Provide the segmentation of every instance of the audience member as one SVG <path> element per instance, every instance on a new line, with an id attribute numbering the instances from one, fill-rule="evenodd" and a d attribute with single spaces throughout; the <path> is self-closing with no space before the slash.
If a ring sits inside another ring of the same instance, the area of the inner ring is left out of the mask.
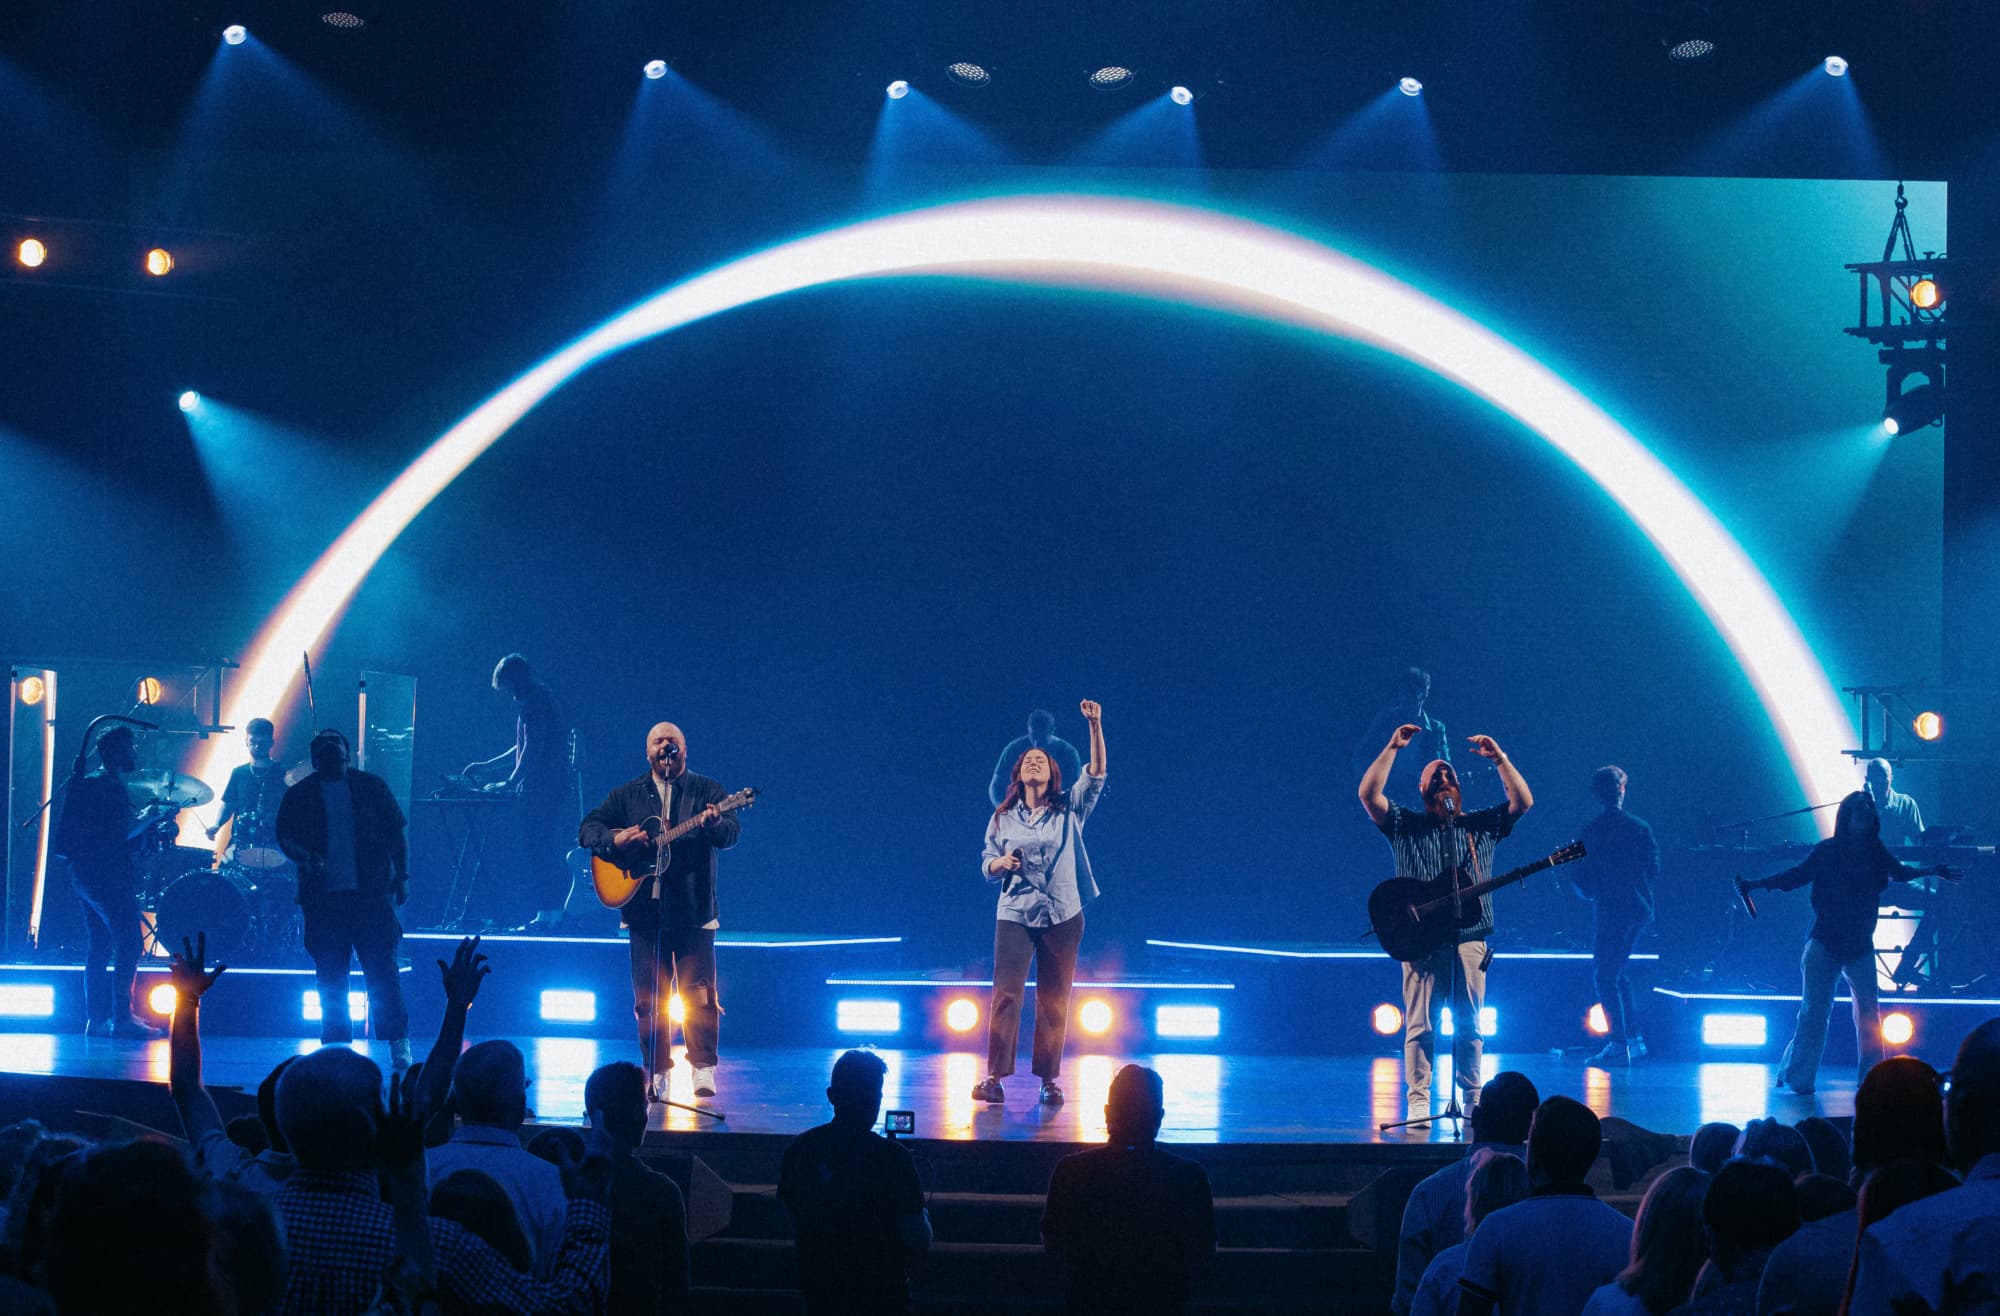
<path id="1" fill-rule="evenodd" d="M 612 1161 L 609 1316 L 665 1316 L 690 1310 L 690 1259 L 684 1195 L 672 1179 L 645 1166 L 636 1155 L 645 1135 L 648 1115 L 647 1076 L 638 1064 L 615 1062 L 596 1069 L 584 1086 L 584 1106 L 594 1140 L 607 1151 Z"/>
<path id="2" fill-rule="evenodd" d="M 1041 1229 L 1045 1249 L 1059 1260 L 1065 1272 L 1068 1308 L 1072 1312 L 1176 1312 L 1184 1309 L 1196 1284 L 1214 1256 L 1216 1246 L 1212 1196 L 1206 1173 L 1198 1163 L 1166 1152 L 1156 1142 L 1165 1111 L 1163 1083 L 1155 1070 L 1128 1064 L 1113 1077 L 1106 1109 L 1107 1144 L 1063 1157 L 1052 1174 Z"/>
<path id="3" fill-rule="evenodd" d="M 1797 1205 L 1802 1227 L 1832 1217 L 1852 1212 L 1857 1204 L 1857 1192 L 1843 1179 L 1824 1174 L 1816 1173 L 1799 1177 L 1795 1182 Z"/>
<path id="4" fill-rule="evenodd" d="M 232 1145 L 253 1156 L 269 1149 L 269 1141 L 262 1123 L 256 1114 L 246 1114 L 229 1119 L 224 1127 L 226 1138 Z"/>
<path id="5" fill-rule="evenodd" d="M 1968 1034 L 1958 1050 L 1945 1100 L 1947 1149 L 1953 1166 L 1964 1175 L 1963 1185 L 1899 1208 L 1892 1217 L 1866 1227 L 1860 1235 L 1853 1300 L 1849 1309 L 1855 1312 L 1992 1310 L 2000 1304 L 2000 1017 L 1986 1020 Z"/>
<path id="6" fill-rule="evenodd" d="M 46 1266 L 47 1288 L 58 1309 L 66 1313 L 130 1313 L 157 1309 L 164 1295 L 175 1312 L 193 1316 L 232 1316 L 234 1305 L 216 1265 L 216 1239 L 202 1200 L 202 1186 L 177 1146 L 151 1139 L 118 1145 L 103 1145 L 85 1154 L 66 1172 L 49 1225 Z"/>
<path id="7" fill-rule="evenodd" d="M 526 1149 L 530 1154 L 551 1164 L 558 1165 L 566 1161 L 580 1158 L 588 1153 L 588 1144 L 583 1135 L 574 1129 L 563 1127 L 539 1128 L 526 1144 Z"/>
<path id="8" fill-rule="evenodd" d="M 1746 1126 L 1734 1149 L 1736 1158 L 1759 1160 L 1780 1167 L 1793 1180 L 1815 1172 L 1815 1162 L 1807 1141 L 1798 1130 L 1775 1119 L 1755 1119 Z"/>
<path id="9" fill-rule="evenodd" d="M 49 1135 L 37 1142 L 24 1160 L 8 1203 L 5 1239 L 7 1270 L 16 1277 L 36 1286 L 44 1284 L 44 1264 L 48 1224 L 63 1178 L 91 1144 L 82 1139 L 61 1135 Z"/>
<path id="10" fill-rule="evenodd" d="M 1470 1240 L 1480 1223 L 1492 1212 L 1525 1199 L 1530 1187 L 1525 1162 L 1511 1154 L 1483 1150 L 1472 1153 L 1473 1169 L 1467 1181 L 1464 1221 L 1466 1239 L 1441 1251 L 1432 1260 L 1421 1277 L 1410 1309 L 1413 1316 L 1450 1316 L 1456 1310 L 1459 1285 Z"/>
<path id="11" fill-rule="evenodd" d="M 1599 1200 L 1584 1181 L 1601 1148 L 1600 1119 L 1583 1104 L 1565 1096 L 1551 1096 L 1539 1104 L 1528 1135 L 1527 1162 L 1533 1188 L 1528 1199 L 1493 1214 L 1482 1225 L 1468 1250 L 1458 1309 L 1462 1316 L 1485 1316 L 1492 1311 L 1557 1316 L 1576 1316 L 1597 1288 L 1614 1280 L 1628 1262 L 1633 1222 Z"/>
<path id="12" fill-rule="evenodd" d="M 1692 1168 L 1712 1176 L 1732 1155 L 1741 1132 L 1735 1125 L 1722 1122 L 1712 1122 L 1701 1125 L 1690 1139 L 1689 1163 Z"/>
<path id="13" fill-rule="evenodd" d="M 525 1059 L 518 1048 L 505 1040 L 490 1040 L 471 1046 L 458 1061 L 451 1096 L 461 1124 L 449 1142 L 428 1152 L 428 1169 L 431 1189 L 458 1170 L 476 1169 L 492 1176 L 511 1198 L 529 1244 L 533 1273 L 540 1279 L 548 1279 L 561 1241 L 567 1205 L 560 1172 L 552 1164 L 527 1152 L 520 1143 L 520 1130 L 527 1116 Z"/>
<path id="14" fill-rule="evenodd" d="M 1716 1284 L 1673 1311 L 1678 1316 L 1756 1316 L 1758 1286 L 1771 1251 L 1796 1231 L 1799 1225 L 1793 1178 L 1777 1164 L 1758 1159 L 1738 1158 L 1724 1165 L 1711 1180 L 1704 1195 L 1701 1214 L 1708 1241 L 1708 1258 L 1716 1273 Z"/>
<path id="15" fill-rule="evenodd" d="M 516 1271 L 529 1272 L 532 1268 L 532 1255 L 517 1212 L 504 1187 L 493 1176 L 480 1170 L 460 1169 L 437 1181 L 430 1191 L 428 1206 L 431 1217 L 456 1222 L 500 1253 Z"/>
<path id="16" fill-rule="evenodd" d="M 800 1281 L 808 1313 L 906 1313 L 909 1308 L 908 1268 L 931 1244 L 932 1230 L 913 1160 L 906 1148 L 872 1131 L 879 1112 L 886 1065 L 873 1053 L 849 1050 L 837 1058 L 826 1095 L 835 1112 L 832 1121 L 801 1134 L 785 1149 L 776 1193 L 791 1217 L 796 1241 Z"/>
<path id="17" fill-rule="evenodd" d="M 452 1221 L 431 1220 L 412 1237 L 399 1231 L 399 1219 L 391 1202 L 413 1188 L 421 1204 L 423 1153 L 420 1116 L 392 1120 L 382 1106 L 382 1073 L 373 1062 L 345 1047 L 324 1047 L 292 1064 L 278 1085 L 278 1121 L 298 1166 L 274 1199 L 290 1252 L 284 1316 L 344 1316 L 369 1310 L 396 1259 L 421 1246 L 432 1255 L 438 1294 L 446 1306 L 518 1313 L 596 1309 L 602 1301 L 606 1272 L 608 1166 L 600 1161 L 562 1167 L 561 1178 L 571 1202 L 551 1281 L 542 1284 L 513 1269 L 502 1255 Z"/>
<path id="18" fill-rule="evenodd" d="M 1959 1178 L 1942 1165 L 1930 1162 L 1906 1160 L 1880 1167 L 1869 1174 L 1861 1189 L 1856 1207 L 1857 1233 L 1863 1233 L 1904 1206 L 1960 1186 Z M 1858 1249 L 1849 1248 L 1854 1253 L 1835 1311 L 1841 1314 L 1862 1309 L 1852 1306 L 1853 1294 L 1858 1275 Z M 1989 1307 L 1993 1295 L 1985 1294 Z M 1952 1311 L 1964 1310 L 1959 1306 L 1953 1306 Z"/>
<path id="19" fill-rule="evenodd" d="M 1711 1176 L 1690 1166 L 1673 1169 L 1654 1181 L 1643 1197 L 1634 1222 L 1629 1263 L 1613 1282 L 1596 1290 L 1583 1308 L 1583 1316 L 1659 1316 L 1689 1300 L 1696 1278 L 1706 1258 L 1707 1244 L 1700 1211 Z"/>
<path id="20" fill-rule="evenodd" d="M 1852 1158 L 1848 1138 L 1829 1120 L 1822 1116 L 1814 1115 L 1802 1120 L 1795 1126 L 1810 1147 L 1816 1172 L 1844 1182 L 1848 1181 L 1852 1172 Z"/>
<path id="21" fill-rule="evenodd" d="M 1396 1288 L 1390 1307 L 1397 1314 L 1409 1312 L 1419 1282 L 1433 1257 L 1464 1239 L 1466 1187 L 1473 1165 L 1472 1157 L 1482 1150 L 1524 1157 L 1529 1127 L 1541 1097 L 1531 1081 L 1516 1071 L 1502 1071 L 1486 1084 L 1470 1118 L 1473 1140 L 1466 1157 L 1442 1168 L 1417 1184 L 1405 1206 L 1399 1237 Z"/>
<path id="22" fill-rule="evenodd" d="M 214 1181 L 239 1183 L 256 1192 L 274 1194 L 294 1170 L 294 1162 L 276 1126 L 275 1095 L 279 1079 L 296 1056 L 280 1061 L 258 1088 L 258 1121 L 264 1125 L 268 1147 L 252 1152 L 232 1138 L 213 1099 L 204 1087 L 199 1017 L 202 999 L 224 972 L 224 967 L 205 970 L 205 934 L 192 944 L 183 939 L 182 952 L 172 958 L 168 975 L 177 995 L 169 1039 L 169 1089 L 185 1137 L 198 1168 Z"/>
<path id="23" fill-rule="evenodd" d="M 204 1202 L 214 1230 L 217 1265 L 231 1293 L 234 1316 L 265 1316 L 278 1311 L 284 1298 L 287 1263 L 285 1245 L 270 1195 L 238 1182 L 209 1182 L 205 1187 Z"/>

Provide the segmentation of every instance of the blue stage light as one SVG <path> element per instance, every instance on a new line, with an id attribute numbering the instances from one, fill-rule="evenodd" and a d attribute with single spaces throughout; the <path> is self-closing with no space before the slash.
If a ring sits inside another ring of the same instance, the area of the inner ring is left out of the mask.
<path id="1" fill-rule="evenodd" d="M 1478 1015 L 1478 1031 L 1481 1037 L 1492 1037 L 1497 1030 L 1497 1009 L 1491 1006 L 1481 1006 Z M 1451 1008 L 1448 1006 L 1441 1008 L 1439 1030 L 1444 1037 L 1455 1037 L 1455 1024 Z"/>
<path id="2" fill-rule="evenodd" d="M 595 993 L 591 991 L 553 989 L 540 992 L 540 1017 L 546 1021 L 585 1023 L 594 1022 L 597 1014 Z"/>
<path id="3" fill-rule="evenodd" d="M 865 1034 L 889 1034 L 901 1031 L 901 1007 L 899 1001 L 874 999 L 840 999 L 836 1006 L 836 1029 L 842 1033 Z"/>
<path id="4" fill-rule="evenodd" d="M 223 28 L 222 37 L 225 43 L 232 46 L 238 46 L 244 43 L 248 36 L 247 29 L 242 25 L 236 24 Z"/>
<path id="5" fill-rule="evenodd" d="M 1398 87 L 1402 94 L 1409 97 L 1419 96 L 1423 90 L 1423 83 L 1415 77 L 1405 76 L 1399 80 Z"/>
<path id="6" fill-rule="evenodd" d="M 664 78 L 668 70 L 666 62 L 660 59 L 654 59 L 645 64 L 643 69 L 645 77 L 650 80 L 658 80 Z"/>
<path id="7" fill-rule="evenodd" d="M 1219 1035 L 1220 1017 L 1219 1007 L 1207 1005 L 1161 1005 L 1155 1009 L 1154 1032 L 1160 1038 L 1214 1038 Z"/>
<path id="8" fill-rule="evenodd" d="M 1119 65 L 1108 65 L 1099 68 L 1092 72 L 1089 78 L 1090 85 L 1100 90 L 1111 90 L 1130 85 L 1136 76 L 1132 69 Z"/>
<path id="9" fill-rule="evenodd" d="M 46 984 L 0 984 L 0 1016 L 15 1018 L 51 1018 L 55 1011 L 54 986 Z"/>
<path id="10" fill-rule="evenodd" d="M 1833 77 L 1843 77 L 1847 74 L 1849 66 L 1847 61 L 1842 57 L 1835 55 L 1826 58 L 1823 63 L 1823 68 L 1826 74 Z"/>
<path id="11" fill-rule="evenodd" d="M 1670 59 L 1683 62 L 1701 59 L 1713 53 L 1716 48 L 1715 43 L 1704 38 L 1695 37 L 1680 41 L 1669 46 L 1668 53 Z"/>
<path id="12" fill-rule="evenodd" d="M 891 82 L 886 89 L 886 94 L 890 100 L 901 100 L 909 94 L 910 87 L 907 81 L 899 79 Z"/>
<path id="13" fill-rule="evenodd" d="M 947 73 L 956 82 L 967 87 L 984 87 L 991 83 L 991 73 L 985 67 L 975 63 L 964 61 L 951 63 L 947 68 Z"/>
<path id="14" fill-rule="evenodd" d="M 195 390 L 186 390 L 179 395 L 178 402 L 179 410 L 184 413 L 192 413 L 200 407 L 202 400 L 201 395 Z"/>
<path id="15" fill-rule="evenodd" d="M 1176 105 L 1185 106 L 1190 105 L 1195 96 L 1187 86 L 1177 85 L 1170 90 L 1170 98 Z"/>
<path id="16" fill-rule="evenodd" d="M 323 1016 L 320 994 L 316 989 L 304 991 L 302 998 L 302 1018 L 308 1022 L 320 1022 Z M 367 1019 L 367 997 L 365 992 L 349 992 L 349 1016 L 351 1021 L 360 1022 Z"/>
<path id="17" fill-rule="evenodd" d="M 1762 1047 L 1768 1043 L 1768 1020 L 1763 1014 L 1704 1014 L 1700 1023 L 1703 1045 L 1719 1047 Z"/>

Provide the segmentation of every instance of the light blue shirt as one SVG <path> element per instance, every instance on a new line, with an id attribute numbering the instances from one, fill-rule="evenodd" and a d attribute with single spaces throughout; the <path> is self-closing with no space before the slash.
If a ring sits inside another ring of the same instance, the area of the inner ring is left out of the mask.
<path id="1" fill-rule="evenodd" d="M 1407 1201 L 1399 1234 L 1397 1283 L 1390 1310 L 1399 1314 L 1409 1312 L 1418 1286 L 1431 1260 L 1448 1248 L 1463 1241 L 1465 1201 L 1474 1157 L 1482 1148 L 1525 1158 L 1525 1145 L 1478 1141 L 1466 1149 L 1466 1155 L 1418 1182 Z"/>
<path id="2" fill-rule="evenodd" d="M 1457 1309 L 1459 1281 L 1470 1244 L 1461 1242 L 1447 1248 L 1431 1259 L 1419 1282 L 1410 1308 L 1411 1316 L 1453 1316 Z"/>
<path id="3" fill-rule="evenodd" d="M 551 1277 L 561 1245 L 568 1204 L 559 1169 L 551 1163 L 524 1150 L 516 1133 L 490 1126 L 463 1124 L 449 1142 L 426 1151 L 428 1186 L 433 1189 L 452 1173 L 463 1169 L 480 1170 L 497 1180 L 513 1204 L 532 1256 L 534 1273 L 539 1280 Z"/>
<path id="4" fill-rule="evenodd" d="M 1861 1233 L 1852 1312 L 1950 1311 L 1957 1312 L 1990 1311 L 2000 1298 L 2000 1153 L 1986 1155 L 1972 1167 L 1962 1186 L 1907 1204 Z"/>
<path id="5" fill-rule="evenodd" d="M 1087 767 L 1069 793 L 1069 809 L 1059 811 L 1044 807 L 1031 812 L 1021 805 L 994 816 L 987 827 L 981 870 L 987 881 L 1002 886 L 996 918 L 1033 927 L 1050 927 L 1076 917 L 1099 893 L 1083 844 L 1082 829 L 1103 789 L 1105 777 L 1091 775 Z M 996 876 L 986 871 L 985 863 L 1021 849 L 1024 865 L 1021 872 Z"/>

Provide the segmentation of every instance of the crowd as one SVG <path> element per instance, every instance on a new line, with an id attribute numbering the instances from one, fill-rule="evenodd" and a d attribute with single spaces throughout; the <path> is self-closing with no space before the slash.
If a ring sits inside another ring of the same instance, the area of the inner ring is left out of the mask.
<path id="1" fill-rule="evenodd" d="M 200 1000 L 221 976 L 192 945 L 174 960 L 169 1086 L 186 1145 L 155 1137 L 95 1143 L 27 1120 L 0 1130 L 0 1314 L 168 1310 L 202 1315 L 685 1312 L 692 1294 L 682 1191 L 637 1156 L 647 1121 L 647 1075 L 633 1063 L 605 1064 L 585 1084 L 586 1130 L 543 1129 L 523 1146 L 529 1083 L 521 1052 L 503 1040 L 464 1047 L 465 1020 L 489 969 L 473 938 L 439 965 L 447 1006 L 430 1056 L 396 1078 L 348 1047 L 330 1046 L 280 1064 L 258 1087 L 256 1115 L 225 1122 L 201 1079 Z M 1523 1074 L 1496 1074 L 1474 1112 L 1470 1154 L 1419 1183 L 1407 1202 L 1397 1259 L 1396 1312 L 1619 1316 L 2000 1311 L 2000 1018 L 1970 1032 L 1946 1075 L 1909 1056 L 1875 1064 L 1857 1091 L 1851 1134 L 1825 1119 L 1704 1126 L 1691 1137 L 1687 1162 L 1656 1175 L 1632 1220 L 1597 1199 L 1587 1181 L 1604 1143 L 1598 1116 L 1568 1096 L 1541 1097 Z M 1217 1245 L 1211 1191 L 1202 1167 L 1157 1145 L 1166 1096 L 1155 1072 L 1128 1064 L 1110 1084 L 1106 1145 L 1064 1157 L 1050 1181 L 1040 1229 L 1077 1313 L 1182 1310 L 1199 1290 Z M 909 1148 L 875 1132 L 886 1068 L 871 1052 L 841 1055 L 826 1092 L 834 1117 L 787 1148 L 776 1193 L 793 1221 L 799 1284 L 807 1312 L 908 1312 L 911 1268 L 933 1240 L 926 1198 Z"/>

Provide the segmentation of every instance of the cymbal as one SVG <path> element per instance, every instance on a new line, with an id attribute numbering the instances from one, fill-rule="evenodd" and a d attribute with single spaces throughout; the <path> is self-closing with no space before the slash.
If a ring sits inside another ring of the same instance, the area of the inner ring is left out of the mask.
<path id="1" fill-rule="evenodd" d="M 286 770 L 284 777 L 285 784 L 289 787 L 297 784 L 305 780 L 313 774 L 314 770 L 310 763 L 299 763 Z"/>
<path id="2" fill-rule="evenodd" d="M 199 806 L 210 802 L 214 797 L 213 789 L 197 777 L 160 769 L 135 772 L 127 775 L 124 782 L 129 799 L 135 804 L 162 802 L 171 803 L 183 808 Z"/>

